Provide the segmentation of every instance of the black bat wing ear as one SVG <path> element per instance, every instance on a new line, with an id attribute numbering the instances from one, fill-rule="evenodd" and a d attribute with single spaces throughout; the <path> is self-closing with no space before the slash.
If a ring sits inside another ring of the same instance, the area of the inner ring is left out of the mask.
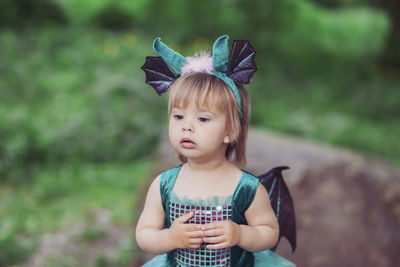
<path id="1" fill-rule="evenodd" d="M 176 79 L 175 75 L 171 71 L 161 57 L 157 56 L 147 56 L 144 65 L 140 68 L 146 73 L 146 83 L 150 85 L 154 88 L 158 95 L 161 95 L 167 92 L 169 88 Z"/>
<path id="2" fill-rule="evenodd" d="M 274 252 L 282 236 L 286 237 L 291 245 L 293 253 L 296 248 L 296 225 L 294 207 L 293 201 L 287 186 L 284 180 L 282 175 L 282 171 L 290 168 L 285 166 L 279 166 L 281 167 L 276 167 L 264 174 L 259 176 L 260 182 L 266 189 L 269 195 L 270 199 L 271 205 L 276 215 L 279 225 L 280 229 L 279 234 L 279 238 L 276 246 L 272 249 Z"/>
<path id="3" fill-rule="evenodd" d="M 227 76 L 233 80 L 237 84 L 246 84 L 250 83 L 253 76 L 257 69 L 255 62 L 255 57 L 256 53 L 255 49 L 251 46 L 250 42 L 246 40 L 234 40 L 228 66 Z"/>

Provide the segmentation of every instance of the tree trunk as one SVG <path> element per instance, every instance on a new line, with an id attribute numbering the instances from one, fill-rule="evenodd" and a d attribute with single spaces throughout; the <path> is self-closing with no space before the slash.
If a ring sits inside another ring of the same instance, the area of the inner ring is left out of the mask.
<path id="1" fill-rule="evenodd" d="M 384 64 L 397 69 L 400 69 L 400 0 L 382 0 L 382 3 L 387 12 L 389 16 L 390 22 L 390 27 L 389 32 L 387 36 L 385 48 L 382 55 L 382 59 Z"/>

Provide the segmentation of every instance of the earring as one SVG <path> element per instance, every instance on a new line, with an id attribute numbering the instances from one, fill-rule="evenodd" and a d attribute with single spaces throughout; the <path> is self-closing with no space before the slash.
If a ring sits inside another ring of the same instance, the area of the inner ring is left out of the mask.
<path id="1" fill-rule="evenodd" d="M 230 143 L 230 139 L 229 136 L 225 136 L 223 141 L 225 144 L 229 144 Z"/>

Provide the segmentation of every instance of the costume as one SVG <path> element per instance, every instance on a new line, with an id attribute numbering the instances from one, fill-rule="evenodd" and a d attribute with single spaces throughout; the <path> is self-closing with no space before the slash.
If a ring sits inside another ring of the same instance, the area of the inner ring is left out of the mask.
<path id="1" fill-rule="evenodd" d="M 244 213 L 251 204 L 254 198 L 258 184 L 262 183 L 268 192 L 272 207 L 278 219 L 280 230 L 278 244 L 281 237 L 285 236 L 289 241 L 294 252 L 296 245 L 296 232 L 293 202 L 287 187 L 280 172 L 289 167 L 277 167 L 258 177 L 244 172 L 232 196 L 222 199 L 215 197 L 205 200 L 181 199 L 174 194 L 172 190 L 176 178 L 181 166 L 162 172 L 160 184 L 160 191 L 164 210 L 166 215 L 164 223 L 166 228 L 170 227 L 173 221 L 178 217 L 189 211 L 195 211 L 195 215 L 188 223 L 204 224 L 216 221 L 231 220 L 238 224 L 247 224 Z M 171 85 L 181 76 L 194 72 L 203 72 L 217 77 L 227 84 L 234 94 L 237 103 L 239 119 L 243 118 L 243 110 L 241 97 L 238 90 L 237 84 L 249 84 L 257 68 L 255 62 L 256 51 L 247 40 L 234 40 L 231 55 L 228 48 L 228 35 L 223 35 L 216 40 L 213 47 L 212 57 L 204 53 L 193 57 L 184 57 L 168 47 L 158 38 L 154 39 L 153 48 L 159 56 L 148 56 L 145 63 L 142 67 L 146 75 L 146 83 L 152 86 L 159 95 L 166 93 Z M 191 249 L 175 250 L 165 254 L 159 255 L 143 266 L 274 266 L 295 266 L 294 264 L 274 253 L 276 246 L 270 250 L 254 253 L 248 252 L 237 246 L 231 248 L 218 250 L 207 250 L 204 243 L 200 249 Z"/>
<path id="2" fill-rule="evenodd" d="M 190 224 L 203 224 L 216 221 L 231 220 L 238 224 L 247 224 L 244 214 L 247 209 L 251 204 L 255 196 L 258 184 L 260 182 L 258 178 L 244 171 L 241 178 L 232 195 L 224 197 L 216 197 L 212 196 L 207 199 L 195 199 L 179 198 L 172 190 L 177 176 L 182 166 L 178 166 L 162 173 L 160 183 L 160 192 L 165 213 L 165 227 L 169 228 L 174 220 L 178 217 L 190 211 L 195 211 L 195 215 L 187 222 Z M 248 252 L 237 246 L 230 248 L 215 250 L 207 250 L 205 243 L 198 249 L 179 249 L 157 256 L 143 266 L 147 267 L 154 266 L 258 266 L 262 266 L 266 267 L 271 266 L 296 266 L 270 250 L 254 253 Z"/>

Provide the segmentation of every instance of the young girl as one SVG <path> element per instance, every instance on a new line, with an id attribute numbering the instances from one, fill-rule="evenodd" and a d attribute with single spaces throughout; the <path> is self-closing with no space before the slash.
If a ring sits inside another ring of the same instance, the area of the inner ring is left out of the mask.
<path id="1" fill-rule="evenodd" d="M 254 62 L 255 50 L 247 43 L 235 43 L 232 54 L 237 53 L 228 60 L 227 36 L 222 36 L 215 42 L 212 57 L 206 54 L 202 54 L 186 59 L 167 47 L 157 38 L 154 43 L 154 48 L 161 57 L 149 57 L 142 68 L 146 71 L 147 80 L 160 94 L 169 91 L 169 139 L 183 164 L 160 174 L 152 183 L 149 189 L 144 207 L 136 228 L 136 239 L 142 249 L 159 255 L 143 266 L 294 266 L 293 264 L 269 250 L 276 245 L 279 235 L 279 227 L 266 190 L 259 182 L 258 178 L 240 169 L 245 163 L 245 147 L 249 115 L 249 103 L 247 91 L 239 82 L 248 83 L 256 69 Z M 243 64 L 248 72 L 243 77 Z M 235 76 L 240 70 L 242 74 Z"/>

